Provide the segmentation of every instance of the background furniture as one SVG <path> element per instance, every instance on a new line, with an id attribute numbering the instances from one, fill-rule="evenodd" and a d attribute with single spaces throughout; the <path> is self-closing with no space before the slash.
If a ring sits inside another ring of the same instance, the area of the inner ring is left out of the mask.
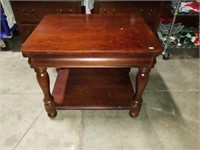
<path id="1" fill-rule="evenodd" d="M 71 1 L 65 0 L 67 1 L 59 0 L 51 1 L 45 0 L 35 1 L 25 0 L 19 1 L 15 0 L 11 0 L 12 7 L 14 12 L 22 40 L 23 43 L 45 15 L 50 13 L 63 14 L 67 14 L 71 13 L 75 14 L 79 14 L 83 12 L 81 8 L 81 0 L 75 0 Z M 163 2 L 155 1 L 146 1 L 148 2 L 140 1 L 95 1 L 94 5 L 94 9 L 93 12 L 96 13 L 104 14 L 119 13 L 141 13 L 147 23 L 153 31 L 155 33 L 156 33 L 158 24 L 159 23 L 159 19 L 162 12 Z"/>
<path id="2" fill-rule="evenodd" d="M 116 1 L 103 0 L 99 1 L 95 1 L 95 5 L 94 10 L 95 13 L 105 14 L 124 13 L 140 13 L 155 34 L 156 33 L 159 22 L 160 17 L 161 15 L 164 2 L 162 1 L 126 1 L 120 0 L 122 1 Z"/>
<path id="3" fill-rule="evenodd" d="M 43 0 L 39 1 L 31 1 L 25 0 L 23 1 L 11 0 L 11 4 L 16 18 L 18 29 L 19 27 L 20 35 L 23 43 L 35 28 L 44 16 L 48 14 L 80 14 L 81 12 L 81 0 L 67 1 L 58 1 L 60 0 L 54 1 Z"/>
<path id="4" fill-rule="evenodd" d="M 188 11 L 189 12 L 180 11 L 180 7 L 184 8 L 184 6 L 181 6 L 181 3 L 196 3 L 198 6 L 198 3 L 194 1 L 177 0 L 173 0 L 173 1 L 165 3 L 166 5 L 164 8 L 165 12 L 169 11 L 167 15 L 161 14 L 163 15 L 162 17 L 167 19 L 170 15 L 172 19 L 173 18 L 171 22 L 166 22 L 163 24 L 162 22 L 162 26 L 165 26 L 165 32 L 169 32 L 168 33 L 164 33 L 162 32 L 160 26 L 158 29 L 158 35 L 164 47 L 163 55 L 163 59 L 168 59 L 170 55 L 169 51 L 171 50 L 169 49 L 199 49 L 199 43 L 198 41 L 197 44 L 192 43 L 192 41 L 190 41 L 191 36 L 196 37 L 197 40 L 199 41 L 198 36 L 199 38 L 199 29 L 200 31 L 199 24 L 199 13 L 192 10 Z M 187 31 L 191 30 L 190 31 L 183 36 L 183 32 L 189 30 Z M 184 41 L 189 40 L 189 43 Z M 168 31 L 166 30 L 168 25 Z M 176 23 L 178 23 L 177 25 L 176 27 Z M 183 26 L 182 27 L 182 28 L 179 27 Z"/>

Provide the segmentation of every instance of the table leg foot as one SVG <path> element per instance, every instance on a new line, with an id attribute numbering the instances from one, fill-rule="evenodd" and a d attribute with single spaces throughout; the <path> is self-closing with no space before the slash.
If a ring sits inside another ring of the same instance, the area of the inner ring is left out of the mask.
<path id="1" fill-rule="evenodd" d="M 50 119 L 54 119 L 57 115 L 57 111 L 56 111 L 52 114 L 48 114 L 48 116 Z"/>
<path id="2" fill-rule="evenodd" d="M 132 118 L 134 118 L 138 117 L 140 111 L 142 106 L 142 104 L 137 102 L 138 101 L 133 101 L 131 104 L 129 114 Z M 141 101 L 142 101 L 142 100 L 141 99 Z"/>
<path id="3" fill-rule="evenodd" d="M 45 109 L 49 117 L 49 118 L 53 119 L 57 116 L 57 112 L 55 108 L 55 102 L 53 101 L 48 101 L 48 102 L 44 104 Z"/>
<path id="4" fill-rule="evenodd" d="M 132 118 L 136 118 L 138 116 L 142 106 L 142 95 L 145 88 L 149 80 L 149 75 L 151 68 L 149 67 L 140 67 L 139 69 L 138 67 L 138 72 L 136 78 L 136 91 L 134 95 L 133 100 L 131 101 L 129 114 Z"/>

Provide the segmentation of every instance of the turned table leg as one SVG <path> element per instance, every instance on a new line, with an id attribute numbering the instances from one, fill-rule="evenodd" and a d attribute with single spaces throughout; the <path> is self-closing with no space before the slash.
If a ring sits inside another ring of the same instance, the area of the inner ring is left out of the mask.
<path id="1" fill-rule="evenodd" d="M 34 68 L 35 71 L 37 75 L 36 74 L 37 80 L 43 92 L 44 96 L 44 101 L 43 99 L 44 103 L 45 109 L 47 113 L 50 118 L 55 118 L 57 114 L 55 107 L 55 103 L 53 98 L 51 94 L 50 93 L 49 80 L 49 76 L 47 72 L 47 68 L 45 67 L 37 67 L 39 68 Z"/>
<path id="2" fill-rule="evenodd" d="M 129 110 L 129 115 L 134 118 L 138 116 L 142 106 L 142 95 L 145 88 L 149 80 L 149 73 L 151 69 L 152 68 L 146 67 L 140 67 L 142 68 L 138 68 L 138 72 L 136 78 L 136 89 L 132 102 L 131 100 L 130 112 Z"/>

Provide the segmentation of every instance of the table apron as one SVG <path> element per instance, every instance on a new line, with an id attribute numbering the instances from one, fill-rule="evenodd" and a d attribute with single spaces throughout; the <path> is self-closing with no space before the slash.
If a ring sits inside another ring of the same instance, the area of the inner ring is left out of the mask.
<path id="1" fill-rule="evenodd" d="M 37 58 L 29 57 L 29 63 L 31 66 L 32 67 L 54 67 L 73 68 L 94 68 L 92 67 L 99 68 L 114 68 L 133 67 L 139 67 L 144 66 L 153 67 L 156 62 L 156 58 L 154 57 L 135 58 Z"/>

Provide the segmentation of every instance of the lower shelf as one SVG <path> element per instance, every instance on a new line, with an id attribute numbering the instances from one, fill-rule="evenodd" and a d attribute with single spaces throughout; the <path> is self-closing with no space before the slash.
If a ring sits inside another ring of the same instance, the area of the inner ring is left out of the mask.
<path id="1" fill-rule="evenodd" d="M 56 104 L 56 109 L 128 109 L 130 104 L 130 100 L 132 99 L 134 94 L 129 75 L 130 68 L 126 69 L 73 69 L 67 70 L 69 69 L 63 69 L 58 72 L 58 76 L 54 87 L 53 94 Z"/>

